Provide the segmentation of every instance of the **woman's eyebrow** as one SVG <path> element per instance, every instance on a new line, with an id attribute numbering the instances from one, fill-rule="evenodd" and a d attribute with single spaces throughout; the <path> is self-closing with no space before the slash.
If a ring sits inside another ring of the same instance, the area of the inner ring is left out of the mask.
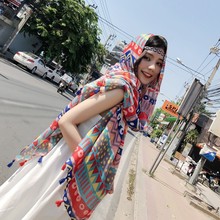
<path id="1" fill-rule="evenodd" d="M 152 54 L 146 51 L 146 52 L 145 56 L 146 55 L 154 56 Z"/>
<path id="2" fill-rule="evenodd" d="M 148 53 L 147 50 L 145 55 L 150 55 L 148 56 L 154 57 L 154 55 L 150 53 Z M 163 58 L 159 58 L 159 60 L 163 62 Z"/>

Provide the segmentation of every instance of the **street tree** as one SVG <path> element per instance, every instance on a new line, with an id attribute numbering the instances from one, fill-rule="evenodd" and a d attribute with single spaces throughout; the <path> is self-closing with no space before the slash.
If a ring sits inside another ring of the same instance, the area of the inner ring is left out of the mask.
<path id="1" fill-rule="evenodd" d="M 41 49 L 47 57 L 54 58 L 61 63 L 61 64 L 67 71 L 80 73 L 86 72 L 92 60 L 96 56 L 100 57 L 100 56 L 104 55 L 103 49 L 100 45 L 99 35 L 101 32 L 98 26 L 98 17 L 94 10 L 88 6 L 86 6 L 84 0 L 50 0 L 46 1 L 33 1 L 32 6 L 33 12 L 24 29 L 25 33 L 37 35 L 42 44 L 42 48 Z"/>
<path id="2" fill-rule="evenodd" d="M 210 117 L 212 116 L 212 113 L 208 110 L 207 106 L 204 102 L 200 101 L 199 105 L 198 103 L 197 113 L 206 115 Z"/>

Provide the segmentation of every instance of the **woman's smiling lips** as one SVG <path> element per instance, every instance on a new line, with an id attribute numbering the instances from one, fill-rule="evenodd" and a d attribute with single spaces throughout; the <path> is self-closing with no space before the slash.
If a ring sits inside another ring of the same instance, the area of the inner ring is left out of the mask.
<path id="1" fill-rule="evenodd" d="M 144 75 L 145 77 L 150 78 L 153 76 L 147 72 L 143 71 L 141 71 Z"/>

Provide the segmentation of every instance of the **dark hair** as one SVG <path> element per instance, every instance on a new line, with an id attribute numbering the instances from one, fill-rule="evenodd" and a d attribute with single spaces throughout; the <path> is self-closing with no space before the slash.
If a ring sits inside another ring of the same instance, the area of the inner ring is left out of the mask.
<path id="1" fill-rule="evenodd" d="M 166 54 L 167 50 L 167 42 L 165 38 L 161 36 L 157 35 L 154 35 L 150 37 L 147 41 L 145 45 L 146 46 L 159 48 L 163 49 L 165 54 Z M 134 64 L 134 73 L 137 74 L 138 67 L 144 55 L 141 55 L 136 61 Z M 144 52 L 144 49 L 143 50 Z"/>
<path id="2" fill-rule="evenodd" d="M 164 51 L 166 55 L 167 49 L 167 42 L 165 38 L 161 36 L 157 35 L 153 35 L 155 36 L 150 37 L 147 41 L 145 45 L 146 46 L 160 48 L 164 50 Z"/>

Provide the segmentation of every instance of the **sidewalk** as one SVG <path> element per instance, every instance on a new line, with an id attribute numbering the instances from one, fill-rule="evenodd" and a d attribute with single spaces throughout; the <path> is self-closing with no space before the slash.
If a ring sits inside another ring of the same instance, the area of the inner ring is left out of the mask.
<path id="1" fill-rule="evenodd" d="M 144 137 L 142 134 L 134 133 L 135 137 L 129 134 L 125 144 L 127 148 L 124 152 L 116 177 L 114 184 L 116 189 L 112 195 L 107 195 L 96 209 L 91 218 L 91 220 L 190 220 L 194 219 L 203 220 L 220 220 L 219 213 L 220 215 L 220 209 L 216 213 L 216 209 L 220 206 L 220 196 L 216 194 L 207 187 L 200 184 L 195 187 L 185 183 L 187 176 L 181 174 L 177 171 L 173 172 L 175 167 L 172 163 L 162 160 L 162 161 L 157 169 L 153 178 L 147 174 L 159 152 L 155 145 L 150 142 L 148 138 Z"/>
<path id="2" fill-rule="evenodd" d="M 199 184 L 195 187 L 186 184 L 186 177 L 175 171 L 174 173 L 174 165 L 163 160 L 161 162 L 154 174 L 154 178 L 150 177 L 148 173 L 159 151 L 149 140 L 149 139 L 141 135 L 138 151 L 135 192 L 133 200 L 134 206 L 134 214 L 132 219 L 137 220 L 166 220 L 175 219 L 179 220 L 194 219 L 205 220 L 216 219 L 220 219 L 220 210 L 215 211 L 220 205 L 220 196 L 216 194 L 209 188 Z M 120 220 L 126 219 L 128 218 L 120 218 Z"/>

